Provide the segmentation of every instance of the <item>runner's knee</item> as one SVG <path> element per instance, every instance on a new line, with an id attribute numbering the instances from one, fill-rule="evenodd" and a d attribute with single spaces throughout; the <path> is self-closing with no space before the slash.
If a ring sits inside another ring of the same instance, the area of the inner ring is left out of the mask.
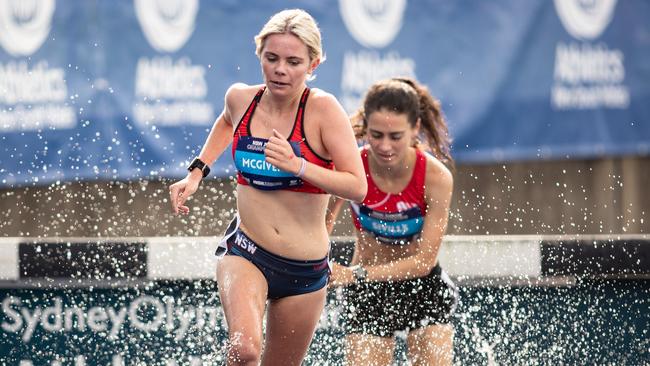
<path id="1" fill-rule="evenodd" d="M 236 363 L 247 364 L 252 362 L 259 363 L 261 356 L 262 343 L 260 338 L 255 336 L 250 336 L 244 335 L 240 332 L 236 332 L 230 336 L 228 350 L 228 358 Z"/>

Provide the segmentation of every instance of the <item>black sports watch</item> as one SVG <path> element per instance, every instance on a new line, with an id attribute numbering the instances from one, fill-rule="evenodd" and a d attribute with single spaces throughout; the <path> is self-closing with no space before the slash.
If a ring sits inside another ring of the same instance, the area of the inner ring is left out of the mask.
<path id="1" fill-rule="evenodd" d="M 359 283 L 365 282 L 368 274 L 366 269 L 360 265 L 357 265 L 352 267 L 352 269 L 356 282 Z"/>
<path id="2" fill-rule="evenodd" d="M 200 169 L 202 173 L 202 177 L 204 178 L 208 175 L 210 171 L 210 167 L 197 157 L 190 163 L 190 164 L 187 169 L 190 172 L 194 170 L 196 168 Z"/>

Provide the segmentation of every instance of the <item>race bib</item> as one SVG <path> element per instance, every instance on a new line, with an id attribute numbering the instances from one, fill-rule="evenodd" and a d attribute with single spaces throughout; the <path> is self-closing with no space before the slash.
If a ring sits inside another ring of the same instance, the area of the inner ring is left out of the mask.
<path id="1" fill-rule="evenodd" d="M 404 211 L 392 213 L 381 212 L 373 210 L 365 206 L 360 206 L 356 204 L 352 204 L 352 209 L 354 210 L 363 229 L 374 234 L 378 241 L 388 244 L 402 245 L 407 244 L 421 232 L 424 224 L 424 218 L 422 217 L 420 208 L 416 206 Z"/>
<path id="2" fill-rule="evenodd" d="M 290 173 L 283 171 L 266 161 L 264 153 L 264 149 L 269 140 L 250 136 L 243 136 L 239 138 L 234 157 L 235 165 L 248 184 L 258 189 L 265 190 L 274 190 L 298 187 L 303 184 L 302 180 Z M 296 156 L 301 156 L 298 142 L 289 141 L 290 144 Z"/>

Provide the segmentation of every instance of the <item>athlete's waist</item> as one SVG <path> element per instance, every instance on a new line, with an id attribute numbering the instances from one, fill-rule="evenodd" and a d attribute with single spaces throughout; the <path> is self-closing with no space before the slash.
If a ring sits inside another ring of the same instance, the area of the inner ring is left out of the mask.
<path id="1" fill-rule="evenodd" d="M 258 220 L 250 220 L 250 217 L 245 214 L 245 211 L 240 213 L 242 219 L 241 228 L 250 238 L 264 246 L 264 248 L 275 254 L 289 258 L 301 260 L 306 260 L 317 259 L 327 255 L 329 248 L 329 242 L 324 222 L 319 227 L 302 227 L 294 222 L 275 222 L 272 224 Z M 270 211 L 267 215 L 274 215 Z"/>
<path id="2" fill-rule="evenodd" d="M 257 243 L 267 251 L 277 256 L 297 261 L 309 261 L 318 260 L 328 255 L 329 251 L 329 244 L 326 233 L 322 238 L 306 235 L 301 232 L 299 228 L 294 230 L 285 227 L 281 228 L 287 235 L 277 234 L 273 228 L 264 227 L 260 229 L 259 225 L 247 225 L 243 219 L 239 229 L 251 240 Z"/>
<path id="3" fill-rule="evenodd" d="M 310 227 L 314 225 L 318 226 L 322 224 L 325 216 L 325 212 L 329 199 L 329 194 L 316 194 L 286 190 L 264 191 L 248 185 L 243 185 L 239 184 L 237 187 L 237 201 L 240 209 L 240 213 L 250 207 L 253 213 L 259 213 L 270 221 L 274 219 L 280 222 L 293 221 L 302 226 Z"/>
<path id="4" fill-rule="evenodd" d="M 312 267 L 315 265 L 327 264 L 329 258 L 327 254 L 318 257 L 314 259 L 297 259 L 283 256 L 270 250 L 265 246 L 254 240 L 248 235 L 247 235 L 241 227 L 231 240 L 241 248 L 243 248 L 253 255 L 265 258 L 273 261 L 279 264 L 283 264 L 301 267 Z"/>

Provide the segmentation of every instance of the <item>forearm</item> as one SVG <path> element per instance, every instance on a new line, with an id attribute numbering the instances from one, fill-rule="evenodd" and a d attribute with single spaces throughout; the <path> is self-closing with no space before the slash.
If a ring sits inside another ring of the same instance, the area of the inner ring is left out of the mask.
<path id="1" fill-rule="evenodd" d="M 331 194 L 344 199 L 360 202 L 364 200 L 367 190 L 367 184 L 365 176 L 357 176 L 349 172 L 339 171 L 326 169 L 311 163 L 307 163 L 302 179 L 303 179 Z"/>
<path id="2" fill-rule="evenodd" d="M 422 253 L 384 264 L 364 267 L 367 271 L 367 281 L 397 281 L 424 277 L 428 275 L 435 266 L 437 262 L 437 249 L 435 253 L 423 255 Z"/>
<path id="3" fill-rule="evenodd" d="M 216 159 L 220 156 L 231 142 L 232 138 L 230 133 L 231 129 L 229 124 L 220 117 L 215 123 L 208 136 L 199 155 L 199 158 L 208 165 L 212 165 Z"/>

